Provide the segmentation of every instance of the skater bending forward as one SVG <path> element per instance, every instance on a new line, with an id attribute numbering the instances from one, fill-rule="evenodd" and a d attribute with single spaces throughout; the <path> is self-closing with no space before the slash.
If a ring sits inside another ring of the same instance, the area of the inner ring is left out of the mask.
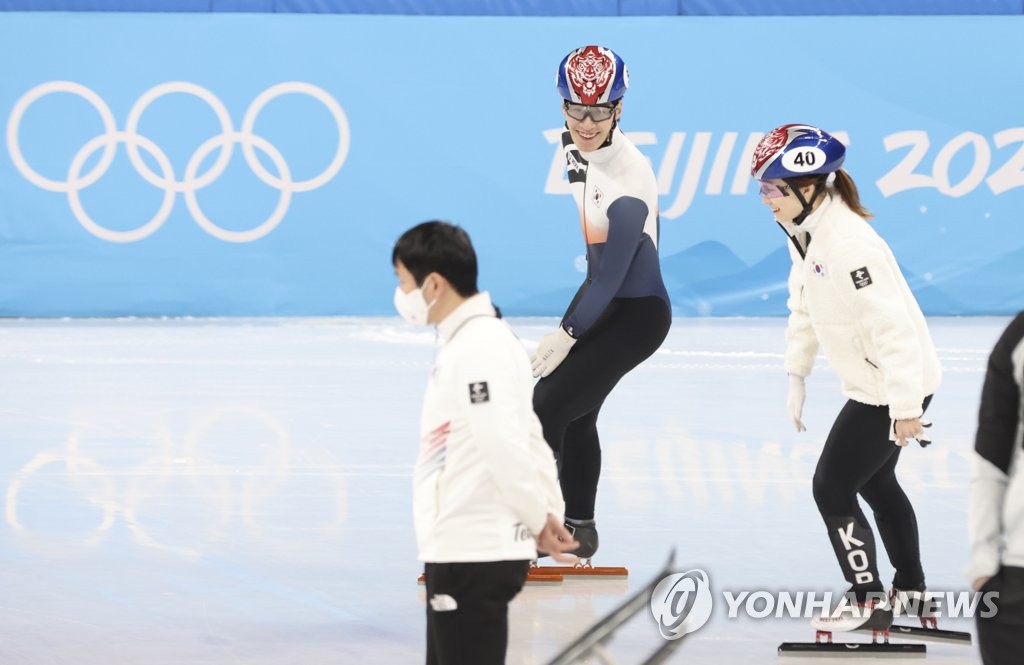
<path id="1" fill-rule="evenodd" d="M 621 378 L 653 353 L 666 337 L 671 321 L 671 309 L 661 274 L 658 252 L 659 225 L 656 180 L 648 160 L 617 127 L 629 77 L 623 60 L 609 49 L 590 45 L 570 52 L 560 63 L 556 78 L 567 128 L 561 137 L 570 186 L 579 210 L 587 257 L 587 275 L 556 329 L 541 340 L 532 362 L 534 376 L 541 377 L 534 390 L 533 405 L 558 462 L 567 525 L 581 544 L 575 554 L 585 559 L 596 553 L 598 542 L 594 515 L 602 459 L 596 419 L 605 400 Z"/>
<path id="2" fill-rule="evenodd" d="M 806 377 L 811 373 L 819 346 L 840 379 L 842 394 L 848 398 L 828 434 L 813 477 L 813 495 L 854 601 L 847 612 L 830 612 L 812 622 L 819 630 L 889 629 L 892 619 L 891 604 L 878 573 L 875 537 L 858 501 L 859 494 L 871 509 L 884 547 L 895 570 L 891 593 L 900 593 L 900 603 L 909 608 L 922 599 L 925 587 L 915 512 L 894 473 L 902 448 L 913 438 L 927 445 L 921 418 L 940 382 L 941 369 L 925 319 L 885 240 L 867 223 L 871 216 L 861 204 L 854 180 L 841 168 L 846 147 L 830 134 L 812 126 L 792 124 L 776 128 L 762 139 L 754 153 L 751 174 L 760 184 L 760 197 L 786 235 L 792 262 L 788 283 L 790 312 L 786 331 L 785 367 L 789 377 L 788 414 L 798 432 L 806 431 L 802 421 Z"/>

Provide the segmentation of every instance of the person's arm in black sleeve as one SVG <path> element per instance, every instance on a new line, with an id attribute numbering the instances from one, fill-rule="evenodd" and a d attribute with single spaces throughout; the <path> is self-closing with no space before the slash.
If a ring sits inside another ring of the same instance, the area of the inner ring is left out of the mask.
<path id="1" fill-rule="evenodd" d="M 994 575 L 1000 567 L 1004 526 L 1002 522 L 1003 506 L 1009 478 L 1008 474 L 1015 446 L 1021 408 L 1021 362 L 1024 339 L 1024 311 L 1010 324 L 994 347 L 989 359 L 980 405 L 970 492 L 970 560 L 967 578 L 973 583 Z"/>
<path id="2" fill-rule="evenodd" d="M 595 267 L 593 279 L 573 310 L 564 319 L 561 326 L 574 338 L 582 337 L 604 311 L 623 283 L 640 244 L 649 209 L 645 202 L 635 197 L 623 196 L 612 203 L 608 210 L 609 227 L 607 240 L 599 265 Z"/>

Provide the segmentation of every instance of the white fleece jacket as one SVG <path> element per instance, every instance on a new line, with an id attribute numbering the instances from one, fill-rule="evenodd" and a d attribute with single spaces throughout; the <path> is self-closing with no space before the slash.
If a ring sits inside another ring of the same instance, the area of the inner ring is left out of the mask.
<path id="1" fill-rule="evenodd" d="M 923 399 L 938 389 L 941 377 L 940 363 L 923 315 L 888 246 L 869 223 L 851 210 L 831 188 L 823 203 L 798 226 L 788 223 L 781 224 L 791 237 L 790 252 L 793 263 L 789 279 L 789 317 L 786 335 L 785 367 L 789 374 L 806 377 L 812 370 L 819 345 L 841 381 L 844 396 L 868 405 L 887 405 L 892 419 L 907 419 L 921 416 Z"/>
<path id="2" fill-rule="evenodd" d="M 420 561 L 440 563 L 535 559 L 535 536 L 544 526 L 549 513 L 561 520 L 565 511 L 555 461 L 532 405 L 533 379 L 527 352 L 508 325 L 496 315 L 488 294 L 482 292 L 468 299 L 437 326 L 444 341 L 435 362 L 423 402 L 419 456 L 414 470 L 414 516 Z"/>

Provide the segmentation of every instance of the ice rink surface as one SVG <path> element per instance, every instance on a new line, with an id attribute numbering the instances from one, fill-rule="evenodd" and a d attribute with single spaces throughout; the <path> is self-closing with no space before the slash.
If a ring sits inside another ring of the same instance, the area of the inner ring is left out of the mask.
<path id="1" fill-rule="evenodd" d="M 325 318 L 238 320 L 0 320 L 0 476 L 5 516 L 0 528 L 0 662 L 4 665 L 255 665 L 402 664 L 423 662 L 424 605 L 411 520 L 411 469 L 416 457 L 419 404 L 434 354 L 435 334 L 388 319 Z M 599 419 L 605 460 L 596 513 L 603 543 L 595 564 L 629 566 L 629 580 L 568 580 L 559 586 L 529 587 L 511 605 L 509 664 L 543 664 L 583 630 L 653 578 L 675 546 L 678 568 L 708 571 L 716 605 L 710 622 L 684 641 L 671 662 L 723 665 L 776 662 L 779 642 L 814 639 L 806 619 L 728 617 L 723 592 L 840 591 L 845 588 L 811 495 L 810 481 L 819 448 L 842 402 L 836 377 L 821 358 L 809 382 L 804 434 L 795 434 L 785 414 L 786 377 L 782 366 L 784 319 L 677 319 L 661 351 L 619 383 Z M 930 323 L 946 375 L 931 406 L 934 446 L 905 448 L 898 472 L 917 510 L 929 588 L 943 592 L 965 590 L 969 463 L 986 357 L 1009 318 L 932 319 Z M 663 642 L 647 610 L 617 633 L 601 663 L 639 663 Z M 980 663 L 975 648 L 929 643 L 928 663 Z M 555 324 L 554 319 L 512 319 L 513 326 L 529 348 Z M 942 620 L 939 627 L 974 631 L 971 620 Z M 893 570 L 883 556 L 879 568 L 887 581 Z"/>

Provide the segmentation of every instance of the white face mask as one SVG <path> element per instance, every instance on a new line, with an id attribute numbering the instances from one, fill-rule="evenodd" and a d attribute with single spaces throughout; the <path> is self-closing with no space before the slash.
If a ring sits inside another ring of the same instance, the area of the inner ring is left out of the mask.
<path id="1" fill-rule="evenodd" d="M 428 304 L 423 296 L 422 287 L 417 288 L 407 293 L 398 286 L 395 291 L 393 302 L 398 313 L 406 322 L 416 325 L 426 325 L 428 321 L 428 311 L 436 303 L 436 299 Z"/>

